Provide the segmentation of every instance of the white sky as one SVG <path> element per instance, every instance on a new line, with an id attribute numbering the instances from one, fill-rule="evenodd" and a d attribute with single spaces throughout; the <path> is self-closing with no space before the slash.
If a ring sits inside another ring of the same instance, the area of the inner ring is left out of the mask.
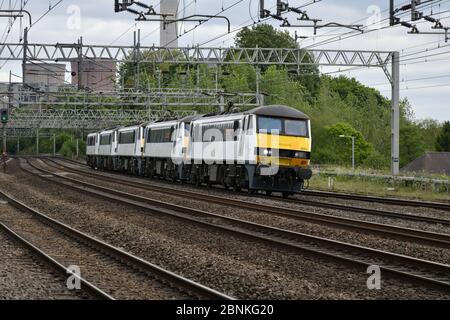
<path id="1" fill-rule="evenodd" d="M 310 28 L 287 28 L 293 35 L 295 30 L 301 35 L 312 36 L 301 42 L 301 46 L 306 48 L 384 50 L 389 51 L 398 50 L 403 55 L 401 69 L 401 98 L 408 97 L 418 119 L 431 118 L 443 121 L 450 119 L 450 42 L 446 44 L 442 35 L 410 35 L 405 27 L 386 28 L 382 30 L 371 30 L 386 26 L 388 0 L 323 0 L 304 8 L 311 18 L 321 18 L 323 23 L 334 22 L 350 24 L 356 22 L 365 26 L 371 31 L 366 33 L 337 41 L 336 35 L 348 34 L 349 30 L 343 29 L 321 29 L 314 38 Z M 32 28 L 29 35 L 29 41 L 49 43 L 64 42 L 74 43 L 79 36 L 83 36 L 84 42 L 92 44 L 131 44 L 133 40 L 133 31 L 140 27 L 143 37 L 142 45 L 159 45 L 159 22 L 135 22 L 133 14 L 125 12 L 114 13 L 112 0 L 64 0 L 60 4 Z M 232 29 L 251 23 L 250 15 L 257 17 L 259 0 L 180 0 L 180 14 L 217 14 L 222 8 L 226 8 L 238 2 L 236 6 L 224 12 L 231 20 Z M 199 43 L 208 46 L 228 46 L 233 44 L 233 34 L 227 35 L 225 23 L 221 20 L 212 20 L 183 36 L 179 41 L 180 47 Z M 382 71 L 377 69 L 359 69 L 335 74 L 345 74 L 379 90 L 386 96 L 390 96 L 390 88 Z M 433 13 L 435 18 L 441 18 L 444 25 L 450 26 L 450 0 L 435 0 L 432 5 L 423 9 L 425 14 Z M 30 11 L 35 22 L 48 8 L 50 4 L 55 5 L 59 0 L 28 0 L 25 9 Z M 8 81 L 10 71 L 20 75 L 20 64 L 15 62 L 0 62 L 0 81 Z M 17 20 L 7 38 L 6 42 L 18 43 L 21 25 Z M 1 9 L 8 9 L 10 1 L 18 9 L 22 0 L 0 0 Z M 4 32 L 7 27 L 7 18 L 1 18 L 0 22 L 1 42 L 5 42 Z M 417 25 L 421 31 L 433 32 L 431 23 L 422 21 Z M 308 0 L 290 0 L 289 4 L 296 7 L 312 2 Z M 141 2 L 155 5 L 158 12 L 160 0 L 141 0 Z M 296 15 L 291 13 L 286 16 L 292 24 L 297 24 Z M 196 24 L 186 23 L 180 27 L 181 32 L 189 29 Z M 266 9 L 275 6 L 276 0 L 266 0 Z M 322 72 L 334 72 L 340 69 L 335 67 L 322 68 Z M 407 1 L 397 0 L 396 5 L 400 6 Z M 275 26 L 279 26 L 280 22 L 270 21 Z M 382 20 L 381 24 L 375 24 L 378 19 Z M 408 14 L 403 20 L 409 20 Z M 213 41 L 209 40 L 225 35 Z M 22 26 L 26 25 L 25 19 Z"/>

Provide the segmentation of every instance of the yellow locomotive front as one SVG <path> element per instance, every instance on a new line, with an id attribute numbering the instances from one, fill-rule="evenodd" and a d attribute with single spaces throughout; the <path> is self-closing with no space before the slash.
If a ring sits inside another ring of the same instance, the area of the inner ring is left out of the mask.
<path id="1" fill-rule="evenodd" d="M 249 185 L 252 190 L 265 190 L 268 194 L 275 191 L 280 192 L 285 196 L 301 191 L 304 185 L 304 181 L 310 178 L 313 172 L 309 169 L 311 150 L 311 126 L 309 117 L 303 113 L 295 109 L 284 106 L 266 106 L 252 110 L 256 117 L 256 163 L 253 172 L 249 172 Z"/>

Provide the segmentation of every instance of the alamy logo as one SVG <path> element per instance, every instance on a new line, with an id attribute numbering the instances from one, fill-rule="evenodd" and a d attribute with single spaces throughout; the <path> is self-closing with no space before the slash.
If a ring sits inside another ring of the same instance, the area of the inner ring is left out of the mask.
<path id="1" fill-rule="evenodd" d="M 370 30 L 377 29 L 381 27 L 381 9 L 379 6 L 375 5 L 371 5 L 367 8 L 366 12 L 371 15 L 367 20 L 366 23 L 366 27 Z"/>
<path id="2" fill-rule="evenodd" d="M 247 163 L 252 164 L 261 163 L 260 174 L 262 176 L 272 176 L 277 174 L 279 170 L 280 155 L 278 147 L 271 147 L 280 145 L 280 131 L 271 129 L 270 134 L 265 134 L 260 138 L 259 143 L 266 147 L 255 150 L 255 145 L 251 144 L 249 136 L 240 129 L 236 130 L 231 128 L 221 130 L 214 128 L 204 129 L 200 128 L 195 131 L 193 140 L 190 136 L 184 137 L 178 136 L 177 132 L 173 131 L 171 141 L 175 142 L 171 152 L 172 163 L 176 164 L 181 164 L 185 160 L 180 153 L 183 150 L 191 150 L 190 152 L 195 164 L 200 164 L 205 163 L 209 165 L 218 164 L 233 164 L 237 162 L 239 164 Z"/>
<path id="3" fill-rule="evenodd" d="M 377 265 L 372 265 L 367 268 L 367 273 L 370 275 L 367 280 L 367 288 L 370 290 L 375 290 L 373 289 L 380 290 L 381 288 L 381 270 L 379 266 Z"/>
<path id="4" fill-rule="evenodd" d="M 67 268 L 67 274 L 70 274 L 66 282 L 66 285 L 69 290 L 80 290 L 81 288 L 81 274 L 80 267 L 75 265 L 72 265 Z"/>
<path id="5" fill-rule="evenodd" d="M 68 29 L 71 30 L 77 30 L 81 29 L 81 9 L 79 6 L 75 5 L 71 5 L 67 8 L 66 12 L 69 16 L 66 24 Z"/>

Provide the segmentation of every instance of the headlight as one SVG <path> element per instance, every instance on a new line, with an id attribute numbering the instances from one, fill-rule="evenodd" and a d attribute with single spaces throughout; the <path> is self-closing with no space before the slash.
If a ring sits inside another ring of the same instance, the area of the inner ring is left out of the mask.
<path id="1" fill-rule="evenodd" d="M 307 158 L 307 154 L 305 152 L 301 152 L 302 151 L 298 152 L 295 152 L 294 157 L 297 158 Z"/>
<path id="2" fill-rule="evenodd" d="M 265 156 L 269 156 L 271 154 L 271 150 L 265 149 L 264 149 L 263 153 Z"/>

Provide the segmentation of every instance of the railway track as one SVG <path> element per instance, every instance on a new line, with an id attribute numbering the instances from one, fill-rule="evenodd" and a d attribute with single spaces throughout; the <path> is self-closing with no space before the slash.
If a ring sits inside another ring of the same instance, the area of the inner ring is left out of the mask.
<path id="1" fill-rule="evenodd" d="M 62 300 L 95 299 L 100 299 L 109 298 L 104 296 L 103 292 L 99 291 L 85 282 L 82 287 L 83 291 L 71 291 L 66 286 L 66 281 L 67 275 L 65 267 L 60 264 L 6 226 L 4 223 L 0 222 L 0 249 L 3 263 L 8 265 L 7 270 L 14 279 L 19 278 L 18 280 L 26 282 L 27 286 L 26 298 Z M 2 292 L 0 292 L 1 299 L 20 299 L 24 298 L 23 288 L 17 289 L 18 283 L 15 281 L 8 284 L 8 277 L 2 281 Z M 25 250 L 20 254 L 16 253 L 18 248 Z M 36 289 L 36 285 L 30 285 L 40 283 L 39 289 Z M 41 269 L 50 269 L 48 274 Z"/>
<path id="2" fill-rule="evenodd" d="M 321 257 L 366 268 L 377 264 L 382 271 L 411 282 L 419 281 L 424 284 L 438 288 L 446 293 L 450 293 L 450 266 L 448 265 L 388 252 L 305 234 L 267 226 L 238 219 L 176 205 L 139 196 L 88 183 L 37 167 L 27 159 L 27 163 L 34 169 L 30 170 L 22 167 L 22 169 L 31 174 L 36 175 L 47 181 L 93 196 L 135 207 L 146 213 L 167 217 L 185 222 L 205 228 L 227 233 L 237 237 L 255 240 L 285 249 Z"/>
<path id="3" fill-rule="evenodd" d="M 361 213 L 369 215 L 383 217 L 422 222 L 433 223 L 450 226 L 450 220 L 418 215 L 401 213 L 390 211 L 375 209 L 352 206 L 334 203 L 314 201 L 315 200 L 290 198 L 288 202 L 319 207 L 338 210 L 348 211 Z"/>
<path id="4" fill-rule="evenodd" d="M 419 207 L 437 209 L 439 210 L 450 211 L 450 203 L 413 200 L 394 198 L 374 196 L 357 194 L 323 191 L 324 190 L 303 190 L 299 195 L 308 195 L 318 197 L 335 198 L 349 200 L 354 200 L 358 201 L 375 203 L 395 205 L 402 206 Z M 85 163 L 62 157 L 57 157 L 57 159 L 79 165 L 89 167 Z M 283 198 L 283 200 L 289 200 L 287 201 L 297 202 L 295 198 L 291 198 L 287 199 Z M 277 198 L 282 198 L 277 196 L 271 196 Z M 318 203 L 316 202 L 310 202 L 313 203 Z M 358 208 L 352 207 L 358 209 Z"/>
<path id="5" fill-rule="evenodd" d="M 24 214 L 23 216 L 10 216 L 7 220 L 9 227 L 1 225 L 3 229 L 54 266 L 58 270 L 66 275 L 68 265 L 76 265 L 82 273 L 90 282 L 80 277 L 81 287 L 93 292 L 96 296 L 105 299 L 143 299 L 224 299 L 228 300 L 233 298 L 204 286 L 157 266 L 97 239 L 45 215 L 6 194 L 0 191 L 0 197 L 4 199 L 11 205 Z M 24 239 L 31 239 L 45 250 L 41 249 Z M 58 257 L 58 260 L 63 260 L 66 266 L 51 257 Z M 11 229 L 20 230 L 20 235 Z M 5 222 L 5 218 L 1 219 Z"/>
<path id="6" fill-rule="evenodd" d="M 226 198 L 205 194 L 166 187 L 152 185 L 134 180 L 130 181 L 124 178 L 112 177 L 95 172 L 89 172 L 68 167 L 46 158 L 44 162 L 50 161 L 55 164 L 54 168 L 58 169 L 61 168 L 66 171 L 89 177 L 95 176 L 99 180 L 112 183 L 117 183 L 139 189 L 201 201 L 223 205 L 251 211 L 262 212 L 292 219 L 346 229 L 374 233 L 393 238 L 414 242 L 447 248 L 450 248 L 450 235 L 435 233 L 383 224 L 322 214 L 308 212 L 286 208 L 266 205 L 240 200 Z"/>
<path id="7" fill-rule="evenodd" d="M 303 205 L 307 205 L 311 206 L 344 211 L 349 212 L 355 212 L 373 216 L 390 218 L 399 219 L 410 221 L 415 221 L 428 223 L 439 224 L 447 226 L 450 226 L 450 220 L 412 214 L 407 214 L 383 210 L 360 207 L 346 205 L 334 203 L 316 201 L 307 199 L 300 199 L 292 198 L 286 199 L 273 195 L 269 196 L 265 195 L 266 196 L 252 195 L 258 197 L 265 198 L 269 197 L 287 202 Z M 71 167 L 63 166 L 66 168 L 79 171 L 79 173 L 85 173 L 81 170 Z M 62 166 L 60 162 L 56 162 L 49 158 L 45 158 L 45 159 Z M 77 162 L 78 165 L 82 165 L 81 163 Z M 158 186 L 158 188 L 164 188 L 159 186 Z"/>
<path id="8" fill-rule="evenodd" d="M 306 190 L 301 193 L 303 195 L 308 195 L 318 197 L 336 198 L 350 200 L 354 200 L 375 203 L 382 203 L 386 204 L 404 206 L 419 207 L 437 209 L 441 210 L 450 211 L 450 203 L 444 203 L 423 201 L 402 199 L 394 198 L 385 198 L 374 196 L 333 192 L 314 190 Z"/>

